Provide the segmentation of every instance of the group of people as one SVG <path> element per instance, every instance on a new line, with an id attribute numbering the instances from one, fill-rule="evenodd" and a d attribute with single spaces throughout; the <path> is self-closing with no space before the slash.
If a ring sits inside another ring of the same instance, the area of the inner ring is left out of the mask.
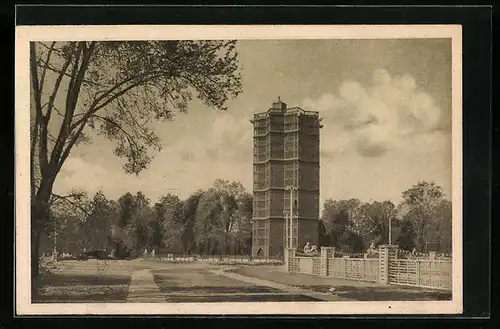
<path id="1" fill-rule="evenodd" d="M 148 255 L 149 255 L 147 247 L 144 251 L 144 258 L 149 258 Z M 151 258 L 153 258 L 154 260 L 155 256 L 155 249 L 152 249 L 151 254 Z"/>

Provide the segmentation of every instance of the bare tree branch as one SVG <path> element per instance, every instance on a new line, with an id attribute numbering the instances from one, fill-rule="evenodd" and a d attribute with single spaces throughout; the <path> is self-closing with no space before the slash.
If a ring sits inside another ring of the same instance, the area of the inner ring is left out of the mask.
<path id="1" fill-rule="evenodd" d="M 92 215 L 91 214 L 86 208 L 71 200 L 83 196 L 80 194 L 72 194 L 64 196 L 59 195 L 54 193 L 52 193 L 53 201 L 52 199 L 51 205 L 55 203 L 57 199 L 58 200 L 65 202 L 71 206 L 82 211 L 88 216 Z"/>
<path id="2" fill-rule="evenodd" d="M 41 94 L 43 91 L 43 86 L 44 84 L 47 67 L 44 67 L 42 71 L 42 73 L 40 81 L 40 86 L 39 90 Z M 46 62 L 47 63 L 49 62 L 56 43 L 54 40 L 51 45 L 48 52 Z"/>
<path id="3" fill-rule="evenodd" d="M 117 98 L 126 93 L 132 89 L 140 85 L 149 80 L 161 75 L 161 73 L 154 74 L 146 74 L 140 77 L 132 77 L 128 78 L 121 82 L 117 84 L 105 92 L 92 103 L 87 111 L 80 120 L 76 121 L 72 126 L 70 130 L 73 130 L 81 124 L 85 124 L 92 115 L 112 102 Z M 115 93 L 114 92 L 118 89 L 130 82 L 135 80 L 135 82 L 121 90 Z M 103 104 L 99 104 L 102 100 Z M 108 100 L 105 98 L 109 96 Z"/>
<path id="4" fill-rule="evenodd" d="M 66 77 L 69 77 L 70 79 L 71 75 L 70 74 L 54 67 L 49 64 L 49 63 L 42 59 L 39 59 L 39 62 L 42 64 L 37 67 L 43 68 L 58 74 L 62 74 Z M 89 80 L 87 79 L 83 79 L 82 81 L 87 84 L 92 85 L 96 87 L 102 87 L 102 85 L 94 81 Z"/>
<path id="5" fill-rule="evenodd" d="M 93 42 L 88 49 L 82 41 L 79 48 L 83 54 L 81 65 L 78 68 L 80 53 L 78 53 L 73 68 L 72 76 L 68 90 L 66 102 L 66 110 L 63 122 L 60 128 L 58 138 L 51 157 L 51 165 L 56 168 L 57 173 L 62 165 L 58 163 L 64 150 L 64 145 L 71 131 L 71 125 L 73 117 L 85 72 L 89 64 L 90 59 L 94 46 Z M 81 132 L 81 129 L 78 134 L 79 135 L 74 136 L 74 141 L 69 142 L 72 148 Z"/>

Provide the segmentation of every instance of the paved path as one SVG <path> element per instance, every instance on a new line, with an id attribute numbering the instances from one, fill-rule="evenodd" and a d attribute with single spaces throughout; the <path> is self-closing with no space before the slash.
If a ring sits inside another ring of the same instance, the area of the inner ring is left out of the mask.
<path id="1" fill-rule="evenodd" d="M 322 301 L 351 301 L 354 299 L 350 299 L 329 293 L 324 293 L 295 287 L 276 282 L 243 275 L 235 273 L 228 272 L 229 269 L 219 269 L 209 271 L 218 275 L 227 277 L 241 281 L 261 286 L 265 286 L 285 291 L 291 294 L 308 296 Z"/>
<path id="2" fill-rule="evenodd" d="M 138 303 L 150 303 L 165 302 L 166 297 L 160 290 L 154 279 L 152 272 L 148 269 L 137 271 L 132 274 L 132 275 L 128 291 L 127 302 Z"/>

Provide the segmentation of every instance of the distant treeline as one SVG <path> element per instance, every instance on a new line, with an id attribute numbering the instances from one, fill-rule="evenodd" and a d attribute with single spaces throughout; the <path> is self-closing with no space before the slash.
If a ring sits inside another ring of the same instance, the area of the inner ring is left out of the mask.
<path id="1" fill-rule="evenodd" d="M 249 254 L 251 250 L 251 233 L 252 197 L 240 183 L 216 180 L 212 188 L 195 192 L 184 201 L 177 196 L 172 194 L 163 195 L 158 202 L 152 203 L 141 191 L 134 194 L 126 193 L 117 200 L 108 200 L 101 191 L 88 200 L 83 193 L 75 200 L 60 199 L 55 202 L 52 213 L 53 219 L 52 224 L 47 227 L 47 240 L 44 244 L 44 252 L 49 251 L 52 247 L 51 242 L 56 231 L 57 250 L 73 253 L 86 249 L 99 249 L 114 250 L 116 255 L 122 257 L 134 257 L 140 255 L 146 248 L 150 251 L 154 248 L 156 253 L 241 254 Z"/>
<path id="2" fill-rule="evenodd" d="M 389 222 L 391 222 L 391 243 L 397 245 L 404 250 L 431 251 L 444 252 L 448 253 L 452 251 L 452 206 L 450 201 L 444 198 L 444 194 L 441 187 L 432 182 L 425 182 L 421 181 L 402 193 L 402 202 L 396 206 L 390 201 L 364 203 L 357 199 L 343 200 L 326 200 L 323 206 L 322 220 L 320 222 L 320 245 L 336 246 L 340 251 L 356 253 L 364 251 L 372 245 L 376 246 L 389 243 Z"/>
<path id="3" fill-rule="evenodd" d="M 174 194 L 167 194 L 154 204 L 141 192 L 124 194 L 117 200 L 108 200 L 102 192 L 98 192 L 89 199 L 84 192 L 75 192 L 68 196 L 53 196 L 51 206 L 51 220 L 46 227 L 42 245 L 42 252 L 51 252 L 55 241 L 59 252 L 77 253 L 85 249 L 103 249 L 114 252 L 117 257 L 136 257 L 143 253 L 145 248 L 158 254 L 169 253 L 179 254 L 244 255 L 251 254 L 253 197 L 239 182 L 231 182 L 218 179 L 210 189 L 196 191 L 184 201 Z M 320 223 L 320 246 L 336 246 L 341 252 L 362 252 L 372 244 L 376 246 L 382 243 L 388 243 L 389 220 L 392 220 L 392 242 L 407 250 L 415 248 L 420 251 L 433 250 L 444 252 L 451 252 L 451 203 L 445 199 L 440 187 L 432 183 L 420 182 L 402 194 L 403 200 L 397 207 L 390 201 L 364 203 L 357 199 L 345 200 L 326 200 L 323 206 L 323 214 Z"/>

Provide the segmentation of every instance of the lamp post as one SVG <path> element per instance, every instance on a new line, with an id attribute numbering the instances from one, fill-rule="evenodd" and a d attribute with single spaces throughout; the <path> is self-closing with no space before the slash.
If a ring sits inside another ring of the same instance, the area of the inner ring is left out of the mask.
<path id="1" fill-rule="evenodd" d="M 284 245 L 287 249 L 288 248 L 290 247 L 289 238 L 289 233 L 288 224 L 289 226 L 288 220 L 288 216 L 289 216 L 287 211 L 285 211 L 283 212 L 284 218 Z"/>
<path id="2" fill-rule="evenodd" d="M 292 186 L 289 186 L 285 188 L 286 190 L 290 191 L 290 195 L 289 214 L 289 248 L 293 248 L 293 203 L 294 205 L 293 198 L 293 191 L 297 191 L 297 188 Z"/>
<path id="3" fill-rule="evenodd" d="M 53 261 L 57 261 L 57 234 L 56 223 L 54 219 L 53 237 L 53 246 L 52 257 Z"/>
<path id="4" fill-rule="evenodd" d="M 389 245 L 392 245 L 392 217 L 390 217 L 389 220 L 388 239 Z"/>

